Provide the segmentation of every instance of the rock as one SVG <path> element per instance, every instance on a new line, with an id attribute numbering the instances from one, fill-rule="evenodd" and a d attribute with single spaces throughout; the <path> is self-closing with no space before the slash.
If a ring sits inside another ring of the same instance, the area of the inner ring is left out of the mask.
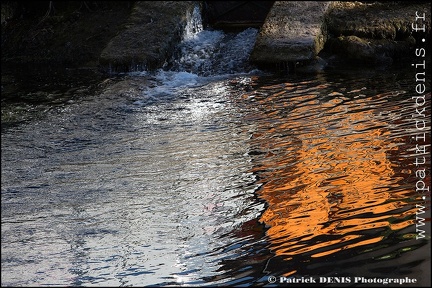
<path id="1" fill-rule="evenodd" d="M 374 39 L 362 38 L 350 35 L 352 36 L 342 36 L 329 39 L 326 45 L 328 51 L 332 51 L 333 54 L 338 56 L 346 62 L 355 62 L 356 64 L 369 65 L 374 65 L 391 64 L 396 59 L 400 59 L 407 56 L 407 52 L 414 48 L 415 40 L 412 36 L 402 41 L 398 41 L 386 39 Z"/>
<path id="2" fill-rule="evenodd" d="M 431 29 L 430 14 L 430 3 L 415 1 L 405 2 L 401 1 L 391 2 L 368 1 L 358 2 L 335 1 L 331 2 L 307 1 L 276 1 L 261 29 L 250 57 L 251 61 L 263 68 L 269 68 L 273 70 L 298 70 L 297 68 L 316 64 L 318 55 L 325 61 L 353 62 L 362 65 L 374 65 L 387 66 L 398 60 L 413 55 L 413 47 L 425 37 L 429 42 Z M 424 33 L 416 33 L 411 26 L 417 11 L 421 16 L 424 12 L 426 16 Z"/>
<path id="3" fill-rule="evenodd" d="M 268 15 L 265 22 L 261 28 L 254 47 L 250 57 L 251 61 L 259 65 L 271 63 L 310 61 L 314 59 L 323 48 L 324 44 L 327 39 L 327 35 L 324 23 L 325 16 L 332 4 L 328 1 L 323 2 L 315 1 L 276 1 L 273 6 Z"/>
<path id="4" fill-rule="evenodd" d="M 36 67 L 44 69 L 48 67 L 58 68 L 97 67 L 101 51 L 116 34 L 123 29 L 124 22 L 130 17 L 131 4 L 127 1 L 86 2 L 86 6 L 82 2 L 66 1 L 40 1 L 26 2 L 18 1 L 18 5 L 8 1 L 2 4 L 2 55 L 2 64 L 8 64 L 12 67 L 19 65 L 26 67 Z M 3 14 L 3 10 L 12 12 Z"/>
<path id="5" fill-rule="evenodd" d="M 334 4 L 333 9 L 329 12 L 326 20 L 329 34 L 335 37 L 344 36 L 356 36 L 360 38 L 400 40 L 404 39 L 412 34 L 411 23 L 415 20 L 415 11 L 426 12 L 430 9 L 430 4 L 425 3 L 421 4 L 414 2 L 407 2 L 403 3 L 395 2 L 375 2 L 371 3 L 353 2 L 347 2 L 339 1 Z M 430 18 L 428 31 L 430 31 Z"/>
<path id="6" fill-rule="evenodd" d="M 26 71 L 32 69 L 41 75 L 41 70 L 51 66 L 56 69 L 83 68 L 99 69 L 105 72 L 121 72 L 159 69 L 175 51 L 175 47 L 181 39 L 189 14 L 200 1 L 64 1 L 17 1 L 6 1 L 2 6 L 2 70 L 7 65 L 14 71 L 18 71 L 17 66 L 22 66 L 20 70 Z M 275 66 L 303 66 L 306 62 L 321 68 L 323 66 L 315 60 L 318 55 L 326 61 L 324 54 L 336 56 L 343 60 L 366 64 L 393 61 L 413 54 L 412 49 L 414 45 L 422 43 L 423 37 L 429 44 L 431 27 L 430 16 L 430 3 L 418 1 L 381 2 L 377 1 L 352 2 L 338 1 L 276 1 L 261 28 L 250 57 L 251 62 L 261 67 L 269 64 Z M 411 27 L 416 11 L 421 14 L 426 12 L 425 31 L 415 33 Z"/>
<path id="7" fill-rule="evenodd" d="M 323 54 L 336 56 L 339 62 L 350 62 L 359 65 L 372 65 L 387 66 L 404 58 L 412 57 L 415 45 L 420 42 L 423 37 L 430 38 L 430 32 L 431 28 L 430 17 L 426 17 L 425 25 L 426 31 L 422 34 L 413 32 L 411 25 L 415 18 L 416 12 L 420 14 L 424 13 L 428 14 L 430 10 L 430 3 L 408 2 L 389 2 L 391 3 L 379 2 L 366 3 L 358 2 L 344 2 L 338 1 L 333 7 L 326 17 L 329 38 L 323 50 Z"/>
<path id="8" fill-rule="evenodd" d="M 109 42 L 100 55 L 99 62 L 102 69 L 111 72 L 126 72 L 148 70 L 153 70 L 161 67 L 166 60 L 171 56 L 176 45 L 181 41 L 185 27 L 187 23 L 187 15 L 191 14 L 196 4 L 194 1 L 136 1 L 134 6 L 126 28 Z"/>

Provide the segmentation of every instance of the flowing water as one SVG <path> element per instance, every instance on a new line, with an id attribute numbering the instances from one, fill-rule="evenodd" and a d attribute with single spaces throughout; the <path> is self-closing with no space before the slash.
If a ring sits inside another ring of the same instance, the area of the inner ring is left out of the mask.
<path id="1" fill-rule="evenodd" d="M 430 183 L 430 157 L 425 164 L 414 165 L 415 159 L 420 158 L 415 144 L 430 146 L 430 120 L 425 119 L 427 128 L 420 131 L 413 120 L 417 108 L 412 98 L 415 90 L 415 78 L 410 65 L 388 70 L 335 69 L 309 74 L 278 76 L 255 70 L 246 61 L 258 30 L 249 28 L 237 35 L 194 27 L 187 35 L 175 60 L 161 71 L 132 73 L 117 76 L 100 83 L 100 92 L 40 108 L 38 113 L 27 113 L 23 121 L 2 123 L 1 160 L 1 258 L 2 286 L 270 286 L 280 286 L 280 282 L 311 277 L 321 282 L 318 286 L 368 286 L 354 277 L 373 279 L 416 279 L 416 286 L 430 285 L 430 226 L 429 194 L 415 189 L 421 182 Z M 13 119 L 21 117 L 22 109 L 10 111 Z M 416 140 L 420 132 L 427 133 L 425 143 Z M 318 277 L 340 277 L 335 284 Z M 430 107 L 430 92 L 428 90 L 424 106 Z M 426 175 L 415 174 L 420 169 L 426 169 Z"/>

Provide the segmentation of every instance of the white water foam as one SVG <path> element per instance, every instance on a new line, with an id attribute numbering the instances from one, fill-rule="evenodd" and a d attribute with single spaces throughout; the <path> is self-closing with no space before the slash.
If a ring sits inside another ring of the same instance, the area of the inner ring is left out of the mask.
<path id="1" fill-rule="evenodd" d="M 188 39 L 194 38 L 196 34 L 202 31 L 203 31 L 203 25 L 202 21 L 201 12 L 198 6 L 195 6 L 193 11 L 187 15 L 187 25 L 186 25 L 184 34 L 183 39 L 187 40 Z"/>
<path id="2" fill-rule="evenodd" d="M 231 33 L 225 33 L 219 30 L 204 30 L 198 33 L 193 37 L 184 40 L 180 46 L 181 56 L 173 61 L 173 66 L 172 70 L 177 71 L 185 71 L 205 77 L 228 74 L 245 73 L 252 69 L 250 64 L 248 63 L 249 55 L 253 47 L 257 33 L 257 29 L 253 28 L 249 28 L 237 34 Z"/>
<path id="3" fill-rule="evenodd" d="M 185 28 L 183 39 L 178 46 L 178 50 L 170 61 L 162 68 L 154 72 L 146 72 L 134 73 L 134 75 L 146 76 L 155 81 L 155 85 L 149 88 L 144 92 L 146 97 L 151 97 L 156 98 L 176 94 L 181 90 L 190 87 L 203 85 L 216 78 L 225 78 L 232 75 L 254 73 L 258 72 L 249 62 L 249 56 L 255 42 L 258 30 L 254 28 L 248 28 L 239 33 L 226 33 L 221 30 L 204 29 L 202 22 L 201 13 L 198 5 L 187 18 L 188 22 Z M 136 101 L 135 104 L 142 104 L 146 102 Z"/>

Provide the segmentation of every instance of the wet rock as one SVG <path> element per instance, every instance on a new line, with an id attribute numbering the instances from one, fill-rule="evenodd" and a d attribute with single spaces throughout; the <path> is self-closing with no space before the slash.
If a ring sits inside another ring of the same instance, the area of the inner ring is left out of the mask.
<path id="1" fill-rule="evenodd" d="M 81 1 L 40 1 L 26 2 L 20 1 L 16 3 L 12 1 L 6 1 L 2 6 L 2 55 L 2 64 L 5 63 L 12 67 L 19 65 L 33 67 L 38 66 L 43 69 L 48 66 L 55 67 L 97 67 L 100 54 L 102 50 L 113 37 L 122 30 L 125 22 L 129 17 L 132 4 L 128 1 L 85 2 Z"/>
<path id="2" fill-rule="evenodd" d="M 125 29 L 110 41 L 101 54 L 99 60 L 101 67 L 105 70 L 113 72 L 124 72 L 149 70 L 160 68 L 163 64 L 172 54 L 175 47 L 180 41 L 187 23 L 187 15 L 192 13 L 196 3 L 192 1 L 137 1 L 133 9 Z"/>
<path id="3" fill-rule="evenodd" d="M 332 9 L 329 13 L 326 19 L 329 34 L 336 37 L 343 36 L 356 36 L 360 38 L 402 40 L 411 35 L 411 23 L 415 20 L 415 11 L 424 12 L 431 8 L 429 3 L 420 4 L 415 2 L 374 2 L 370 3 L 356 2 L 344 2 L 340 1 L 335 3 Z M 430 18 L 429 20 L 428 30 L 430 31 Z"/>
<path id="4" fill-rule="evenodd" d="M 376 1 L 352 2 L 336 1 L 332 2 L 292 1 L 276 1 L 259 33 L 250 60 L 261 67 L 276 70 L 298 70 L 297 67 L 315 65 L 318 56 L 329 62 L 351 62 L 362 65 L 390 65 L 394 62 L 411 55 L 415 45 L 421 42 L 424 37 L 430 42 L 431 19 L 430 21 L 430 3 L 415 1 L 405 1 L 385 2 Z M 426 14 L 425 31 L 420 33 L 413 31 L 411 24 L 415 19 L 416 12 L 420 15 Z"/>
<path id="5" fill-rule="evenodd" d="M 257 37 L 256 42 L 250 57 L 251 61 L 258 64 L 271 63 L 307 61 L 314 59 L 323 48 L 327 37 L 324 20 L 325 16 L 332 4 L 328 1 L 321 2 L 317 1 L 276 1 L 269 13 Z"/>
<path id="6" fill-rule="evenodd" d="M 364 65 L 391 65 L 395 59 L 400 59 L 407 56 L 407 54 L 415 45 L 415 40 L 412 36 L 400 41 L 385 39 L 376 39 L 362 38 L 355 36 L 342 36 L 335 38 L 330 38 L 326 44 L 327 50 L 331 51 L 341 59 L 342 59 L 346 62 L 351 62 L 360 63 Z"/>
<path id="7" fill-rule="evenodd" d="M 329 41 L 329 46 L 340 55 L 345 57 L 351 60 L 359 60 L 374 61 L 376 57 L 376 50 L 373 46 L 370 41 L 360 38 L 356 36 L 340 36 L 339 38 L 333 39 Z"/>
<path id="8" fill-rule="evenodd" d="M 393 62 L 411 55 L 415 45 L 421 41 L 424 37 L 430 38 L 431 23 L 430 22 L 430 4 L 418 2 L 374 2 L 368 3 L 364 2 L 346 2 L 338 1 L 333 7 L 326 17 L 327 26 L 329 38 L 322 53 L 329 55 L 335 55 L 340 62 L 352 62 L 362 65 L 389 65 Z M 413 30 L 411 26 L 415 18 L 416 12 L 420 14 L 426 13 L 425 30 L 421 35 Z"/>

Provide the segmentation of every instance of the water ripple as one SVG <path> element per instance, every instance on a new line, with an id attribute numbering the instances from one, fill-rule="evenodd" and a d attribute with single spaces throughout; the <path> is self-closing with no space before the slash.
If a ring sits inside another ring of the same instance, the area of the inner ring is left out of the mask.
<path id="1" fill-rule="evenodd" d="M 387 79 L 387 85 L 373 85 L 370 80 L 323 74 L 301 79 L 254 76 L 240 76 L 203 82 L 199 85 L 170 87 L 159 99 L 161 90 L 149 89 L 142 78 L 129 78 L 119 82 L 91 100 L 69 105 L 63 112 L 51 111 L 49 117 L 10 128 L 2 134 L 2 284 L 21 286 L 33 285 L 116 286 L 210 286 L 215 285 L 268 286 L 268 275 L 279 276 L 336 275 L 380 277 L 410 273 L 422 280 L 426 272 L 414 272 L 427 260 L 422 253 L 430 244 L 428 239 L 416 240 L 416 204 L 423 204 L 415 190 L 412 137 L 416 131 L 410 116 L 415 113 L 405 90 L 392 88 L 394 83 Z M 137 87 L 126 95 L 116 92 L 119 87 Z M 144 102 L 146 93 L 156 99 Z"/>

